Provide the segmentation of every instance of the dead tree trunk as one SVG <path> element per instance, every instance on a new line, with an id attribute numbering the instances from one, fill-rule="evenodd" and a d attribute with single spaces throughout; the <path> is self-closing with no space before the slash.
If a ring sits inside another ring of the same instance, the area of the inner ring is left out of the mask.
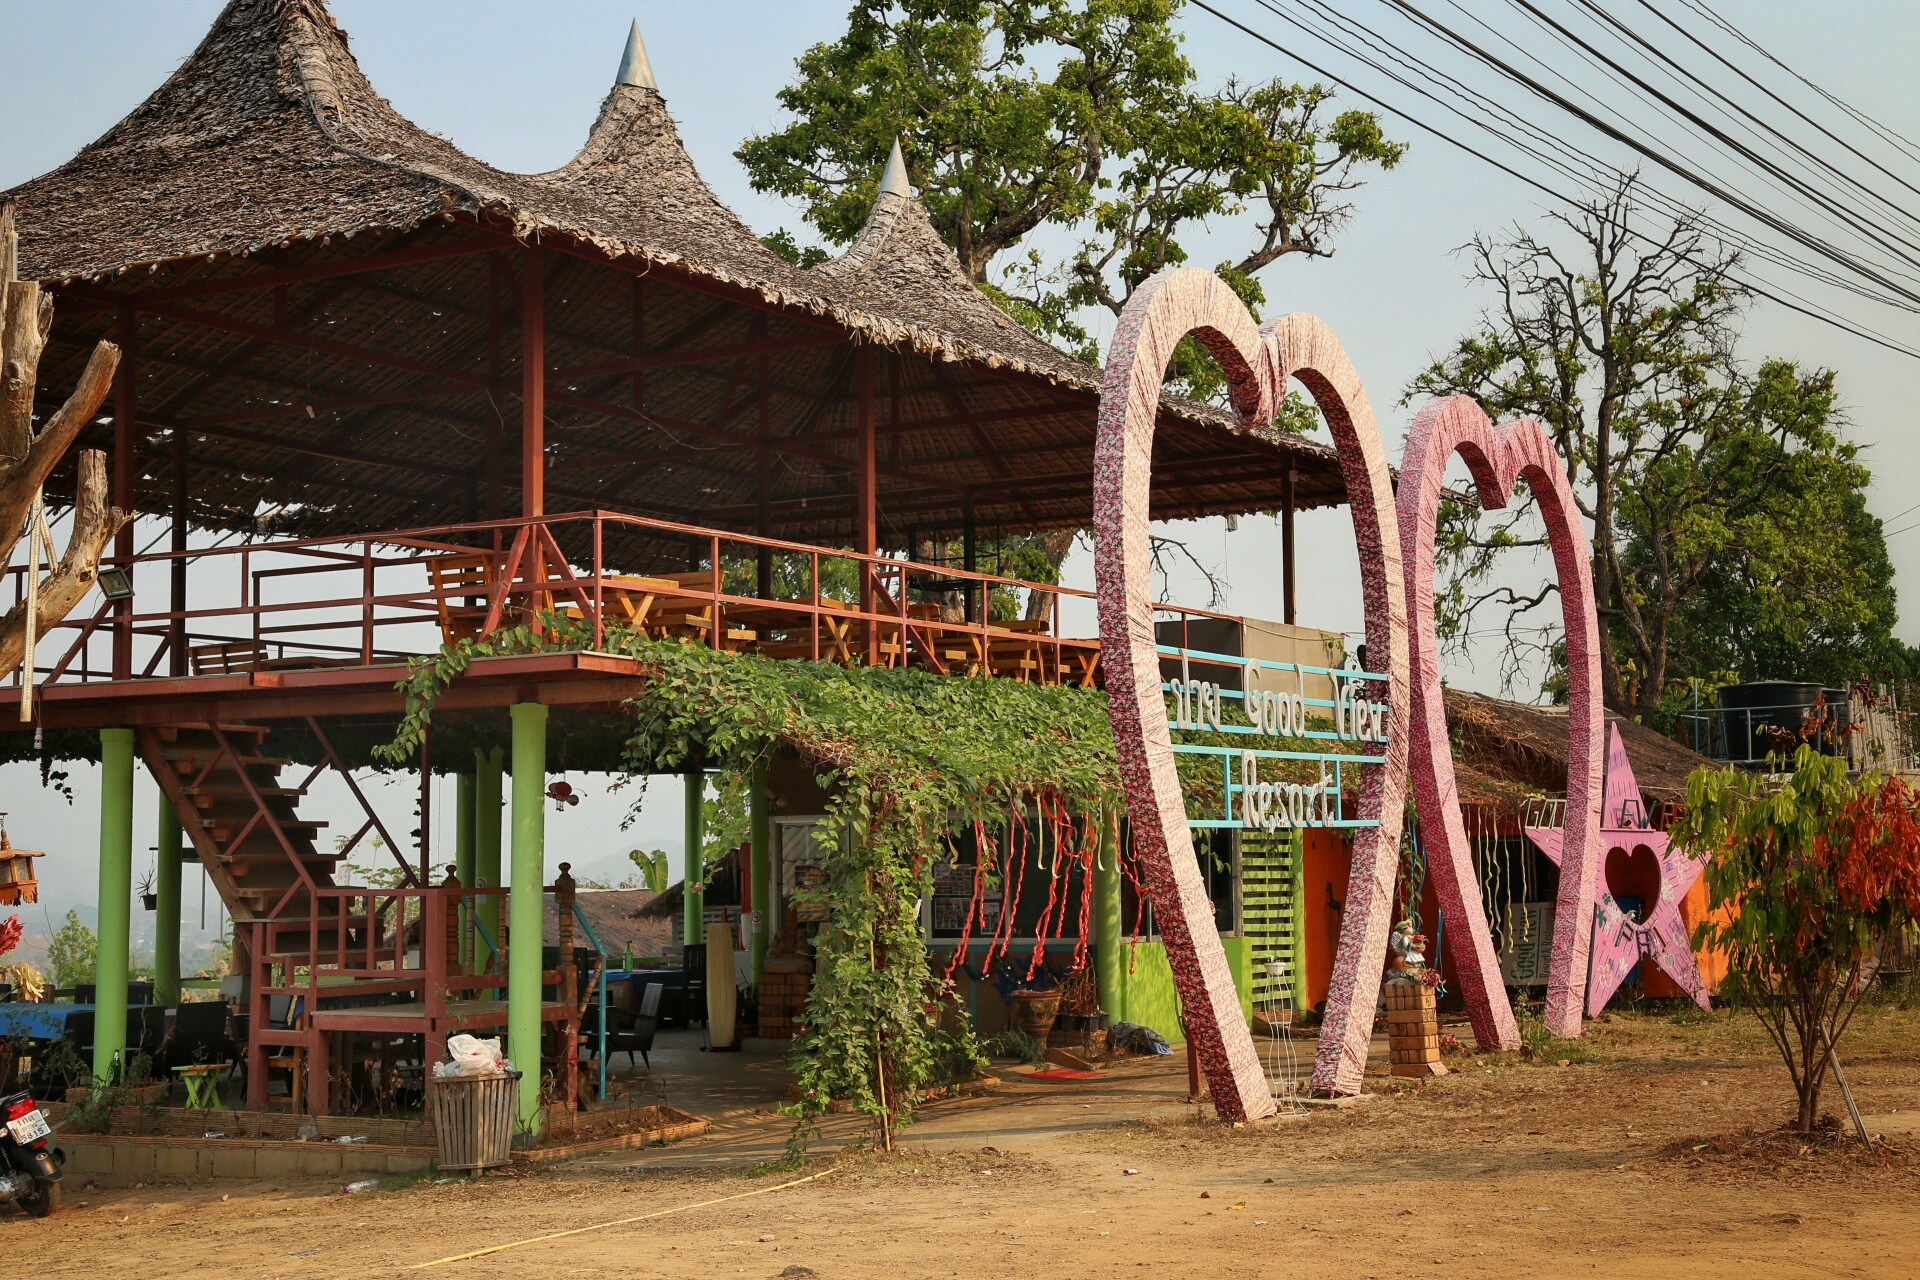
<path id="1" fill-rule="evenodd" d="M 111 388 L 121 352 L 106 340 L 98 343 L 68 400 L 35 431 L 32 416 L 39 363 L 51 329 L 53 305 L 35 282 L 17 281 L 17 247 L 12 204 L 0 205 L 0 563 L 9 563 L 48 477 L 99 408 Z M 86 449 L 77 459 L 73 522 L 66 549 L 39 580 L 34 593 L 33 633 L 40 635 L 65 618 L 93 586 L 104 549 L 132 514 L 110 506 L 109 474 L 104 452 Z M 29 621 L 25 600 L 0 618 L 0 674 L 14 670 L 24 660 Z"/>

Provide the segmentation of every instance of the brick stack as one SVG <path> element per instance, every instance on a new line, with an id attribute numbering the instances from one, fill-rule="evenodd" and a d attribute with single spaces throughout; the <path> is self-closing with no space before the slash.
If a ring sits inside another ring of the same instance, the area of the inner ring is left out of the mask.
<path id="1" fill-rule="evenodd" d="M 813 967 L 811 961 L 803 959 L 770 958 L 765 961 L 758 989 L 758 1035 L 763 1038 L 786 1039 L 792 1038 L 804 1020 Z"/>
<path id="2" fill-rule="evenodd" d="M 1389 981 L 1384 988 L 1387 1010 L 1391 1073 L 1397 1076 L 1443 1075 L 1447 1072 L 1440 1060 L 1439 1035 L 1434 988 L 1416 981 Z"/>

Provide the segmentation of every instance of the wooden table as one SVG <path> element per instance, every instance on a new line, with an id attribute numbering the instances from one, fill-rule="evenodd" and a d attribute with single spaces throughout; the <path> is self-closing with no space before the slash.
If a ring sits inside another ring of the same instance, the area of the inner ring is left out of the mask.
<path id="1" fill-rule="evenodd" d="M 227 1109 L 218 1096 L 218 1080 L 220 1073 L 231 1071 L 231 1062 L 180 1066 L 172 1068 L 174 1073 L 182 1076 L 187 1092 L 186 1109 Z"/>

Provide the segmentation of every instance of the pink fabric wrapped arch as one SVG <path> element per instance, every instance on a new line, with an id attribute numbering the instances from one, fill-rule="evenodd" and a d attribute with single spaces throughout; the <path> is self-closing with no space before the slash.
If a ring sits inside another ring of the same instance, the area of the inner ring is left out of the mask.
<path id="1" fill-rule="evenodd" d="M 1543 426 L 1530 419 L 1496 426 L 1472 398 L 1452 397 L 1426 405 L 1416 417 L 1405 449 L 1398 502 L 1400 537 L 1407 550 L 1406 595 L 1411 620 L 1412 734 L 1409 746 L 1414 786 L 1433 881 L 1477 1040 L 1482 1048 L 1517 1048 L 1518 1035 L 1485 919 L 1460 810 L 1439 673 L 1433 592 L 1436 524 L 1445 471 L 1455 451 L 1466 461 L 1483 508 L 1504 509 L 1519 478 L 1525 478 L 1546 522 L 1557 572 L 1568 658 L 1569 685 L 1567 802 L 1561 875 L 1550 963 L 1546 1023 L 1555 1036 L 1581 1033 L 1599 853 L 1602 751 L 1597 620 L 1591 584 L 1589 543 L 1561 459 Z"/>
<path id="2" fill-rule="evenodd" d="M 1226 373 L 1234 406 L 1242 424 L 1265 424 L 1294 376 L 1313 392 L 1338 445 L 1360 546 L 1370 668 L 1390 675 L 1387 763 L 1364 770 L 1360 815 L 1381 825 L 1361 829 L 1355 841 L 1349 912 L 1342 933 L 1314 1077 L 1317 1091 L 1352 1093 L 1360 1088 L 1383 963 L 1401 823 L 1408 723 L 1406 618 L 1390 475 L 1366 397 L 1340 344 L 1320 321 L 1308 316 L 1285 316 L 1257 334 L 1251 315 L 1233 293 L 1210 272 L 1179 268 L 1163 271 L 1134 291 L 1109 350 L 1101 400 L 1094 483 L 1096 578 L 1104 671 L 1134 843 L 1193 1041 L 1219 1117 L 1232 1121 L 1269 1115 L 1275 1107 L 1238 1001 L 1195 858 L 1172 749 L 1153 629 L 1149 521 L 1152 444 L 1166 366 L 1179 339 L 1192 332 L 1207 347 Z"/>

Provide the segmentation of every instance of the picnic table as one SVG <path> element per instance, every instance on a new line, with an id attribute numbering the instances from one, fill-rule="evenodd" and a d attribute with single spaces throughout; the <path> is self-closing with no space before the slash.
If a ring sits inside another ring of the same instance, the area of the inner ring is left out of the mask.
<path id="1" fill-rule="evenodd" d="M 173 1072 L 181 1076 L 186 1088 L 186 1109 L 227 1109 L 218 1096 L 218 1082 L 220 1074 L 232 1070 L 230 1063 L 195 1064 L 173 1067 Z"/>

